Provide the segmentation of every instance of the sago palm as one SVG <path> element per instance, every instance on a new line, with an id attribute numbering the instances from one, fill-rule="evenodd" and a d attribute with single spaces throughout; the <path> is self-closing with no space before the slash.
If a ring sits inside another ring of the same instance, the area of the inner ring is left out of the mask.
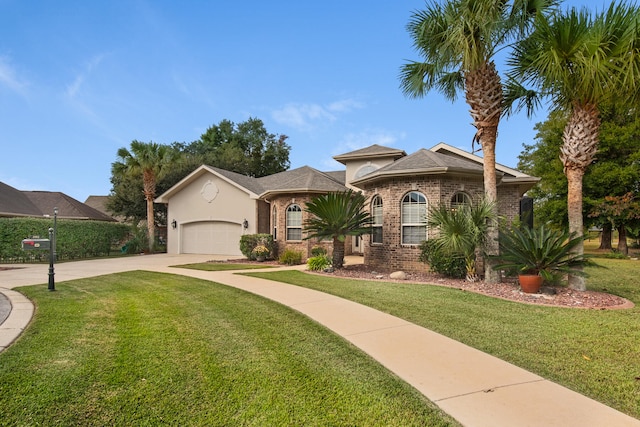
<path id="1" fill-rule="evenodd" d="M 432 208 L 429 212 L 428 223 L 430 227 L 437 227 L 438 235 L 435 239 L 437 247 L 441 250 L 454 256 L 461 256 L 465 259 L 466 275 L 467 281 L 473 282 L 478 280 L 476 268 L 476 252 L 486 247 L 487 239 L 488 223 L 494 220 L 495 216 L 493 202 L 483 201 L 473 206 L 464 205 L 454 210 L 444 205 Z"/>
<path id="2" fill-rule="evenodd" d="M 342 268 L 344 263 L 345 243 L 346 236 L 355 236 L 364 234 L 370 230 L 371 219 L 369 213 L 365 211 L 365 197 L 362 193 L 350 190 L 343 192 L 332 192 L 316 197 L 306 204 L 306 210 L 313 216 L 304 222 L 304 230 L 309 233 L 305 238 L 332 239 L 333 245 L 332 263 L 334 268 Z"/>
<path id="3" fill-rule="evenodd" d="M 598 148 L 600 124 L 600 106 L 610 101 L 635 105 L 640 97 L 640 59 L 639 8 L 632 6 L 611 4 L 607 10 L 593 16 L 585 9 L 579 11 L 574 9 L 536 20 L 536 29 L 529 37 L 518 44 L 509 60 L 509 64 L 512 68 L 507 96 L 508 103 L 518 102 L 516 110 L 525 107 L 528 113 L 532 113 L 542 97 L 549 97 L 554 108 L 570 112 L 568 123 L 563 132 L 563 144 L 560 151 L 560 157 L 568 183 L 568 194 L 567 198 L 569 231 L 579 236 L 583 235 L 582 181 L 585 170 L 594 160 Z M 569 287 L 585 291 L 586 285 L 581 275 L 570 275 Z M 584 249 L 581 243 L 574 248 L 575 254 L 582 254 Z"/>
<path id="4" fill-rule="evenodd" d="M 147 205 L 147 226 L 149 241 L 149 250 L 153 252 L 153 247 L 155 239 L 155 227 L 153 201 L 156 195 L 156 185 L 158 181 L 167 171 L 175 157 L 174 151 L 169 145 L 163 145 L 151 142 L 145 143 L 135 140 L 131 142 L 130 150 L 124 147 L 120 148 L 117 152 L 119 160 L 113 164 L 112 168 L 115 173 L 127 174 L 137 176 L 141 175 L 143 182 L 143 192 Z"/>
<path id="5" fill-rule="evenodd" d="M 478 142 L 483 150 L 485 200 L 492 202 L 497 201 L 497 186 L 495 168 L 495 149 L 499 122 L 503 111 L 503 86 L 494 62 L 496 53 L 527 33 L 535 16 L 554 6 L 557 2 L 548 0 L 515 0 L 511 1 L 481 0 L 451 0 L 442 4 L 432 1 L 427 2 L 426 9 L 414 12 L 407 27 L 417 51 L 425 60 L 421 62 L 409 62 L 401 68 L 401 87 L 406 96 L 423 97 L 434 88 L 452 101 L 456 100 L 458 92 L 463 90 L 476 130 L 472 145 Z M 488 232 L 492 237 L 488 252 L 497 253 L 497 229 L 493 224 Z M 496 282 L 499 278 L 489 269 L 486 276 L 487 282 Z"/>

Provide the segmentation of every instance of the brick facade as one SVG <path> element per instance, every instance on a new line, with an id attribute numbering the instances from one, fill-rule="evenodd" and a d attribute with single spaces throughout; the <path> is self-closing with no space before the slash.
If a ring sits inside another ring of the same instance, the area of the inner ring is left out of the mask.
<path id="1" fill-rule="evenodd" d="M 327 240 L 319 242 L 316 238 L 306 240 L 286 240 L 286 216 L 287 208 L 293 204 L 299 205 L 302 210 L 302 219 L 303 225 L 310 215 L 309 213 L 305 211 L 306 202 L 308 202 L 318 194 L 298 193 L 296 194 L 290 194 L 274 197 L 269 200 L 271 205 L 271 213 L 270 217 L 271 223 L 271 228 L 269 232 L 274 235 L 274 239 L 278 249 L 278 254 L 282 254 L 285 250 L 289 249 L 301 251 L 303 255 L 303 261 L 311 256 L 311 249 L 315 246 L 321 246 L 325 248 L 328 254 L 332 254 L 333 245 L 332 241 Z M 345 255 L 350 255 L 352 251 L 351 239 L 349 235 L 345 241 Z M 274 209 L 275 211 L 275 224 L 274 221 Z M 306 233 L 303 232 L 303 239 Z"/>
<path id="2" fill-rule="evenodd" d="M 484 194 L 482 177 L 474 179 L 462 177 L 440 176 L 426 176 L 405 179 L 397 178 L 385 180 L 365 187 L 365 193 L 368 197 L 369 204 L 376 195 L 382 198 L 383 206 L 383 243 L 371 243 L 370 236 L 364 236 L 364 263 L 375 268 L 388 268 L 410 272 L 423 271 L 429 267 L 418 260 L 420 253 L 418 245 L 402 245 L 401 240 L 401 206 L 403 197 L 409 192 L 414 191 L 422 193 L 427 198 L 427 210 L 433 206 L 437 206 L 443 203 L 449 205 L 454 194 L 461 192 L 469 196 L 474 203 L 483 198 Z M 516 218 L 519 212 L 519 206 L 520 196 L 518 186 L 498 186 L 498 204 L 499 214 L 510 220 Z M 435 237 L 434 230 L 427 229 L 427 238 Z"/>

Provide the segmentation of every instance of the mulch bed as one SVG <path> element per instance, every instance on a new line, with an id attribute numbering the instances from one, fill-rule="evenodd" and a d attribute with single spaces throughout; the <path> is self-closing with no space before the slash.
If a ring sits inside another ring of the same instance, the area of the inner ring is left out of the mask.
<path id="1" fill-rule="evenodd" d="M 488 284 L 482 281 L 472 283 L 465 280 L 457 280 L 429 272 L 413 273 L 407 273 L 406 280 L 394 280 L 389 278 L 390 271 L 373 270 L 368 266 L 361 264 L 347 265 L 342 269 L 319 274 L 356 279 L 376 280 L 445 286 L 508 300 L 531 304 L 590 309 L 621 309 L 634 307 L 633 303 L 621 297 L 601 292 L 572 290 L 566 287 L 544 287 L 539 294 L 528 294 L 521 291 L 515 280 L 511 283 L 507 282 L 495 284 Z"/>

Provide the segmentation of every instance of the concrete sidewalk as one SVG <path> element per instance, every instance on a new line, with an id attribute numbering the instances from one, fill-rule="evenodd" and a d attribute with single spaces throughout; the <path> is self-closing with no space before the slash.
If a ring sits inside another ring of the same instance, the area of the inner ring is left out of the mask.
<path id="1" fill-rule="evenodd" d="M 309 289 L 267 280 L 236 275 L 232 272 L 210 272 L 172 268 L 168 266 L 210 260 L 210 255 L 155 255 L 121 259 L 84 261 L 56 265 L 56 282 L 120 271 L 140 269 L 178 274 L 210 280 L 257 294 L 297 310 L 348 340 L 414 387 L 465 426 L 560 426 L 564 427 L 607 426 L 640 426 L 640 421 L 522 369 L 443 336 L 398 318 L 350 301 Z M 8 297 L 13 306 L 10 315 L 0 327 L 0 350 L 5 347 L 26 327 L 34 309 L 25 297 L 10 289 L 16 286 L 38 284 L 46 286 L 48 266 L 37 265 L 17 270 L 0 271 L 0 291 Z"/>

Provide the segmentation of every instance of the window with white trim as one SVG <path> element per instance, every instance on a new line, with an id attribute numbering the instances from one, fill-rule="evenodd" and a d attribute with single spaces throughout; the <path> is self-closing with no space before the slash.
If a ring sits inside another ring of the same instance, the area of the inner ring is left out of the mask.
<path id="1" fill-rule="evenodd" d="M 302 210 L 299 205 L 293 204 L 288 207 L 286 213 L 286 240 L 292 240 L 297 241 L 302 240 Z"/>
<path id="2" fill-rule="evenodd" d="M 372 201 L 371 208 L 372 223 L 371 242 L 374 243 L 383 243 L 383 204 L 381 196 L 375 196 Z"/>
<path id="3" fill-rule="evenodd" d="M 426 225 L 427 215 L 427 201 L 425 196 L 421 193 L 413 191 L 406 194 L 402 200 L 401 209 L 401 242 L 405 245 L 418 245 L 422 242 L 427 239 L 427 229 Z"/>

